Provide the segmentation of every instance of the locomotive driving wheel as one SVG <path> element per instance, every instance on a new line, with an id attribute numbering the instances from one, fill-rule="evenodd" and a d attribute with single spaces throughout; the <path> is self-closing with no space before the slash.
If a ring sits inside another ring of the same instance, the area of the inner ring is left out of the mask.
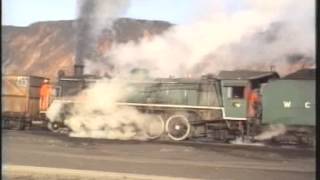
<path id="1" fill-rule="evenodd" d="M 163 133 L 165 128 L 163 127 L 165 126 L 164 121 L 160 115 L 155 115 L 157 116 L 151 116 L 151 119 L 146 123 L 144 127 L 145 129 L 145 134 L 150 140 L 159 138 Z"/>
<path id="2" fill-rule="evenodd" d="M 191 132 L 191 125 L 189 121 L 186 116 L 182 115 L 174 115 L 170 117 L 169 118 L 166 123 L 166 130 L 168 134 L 169 138 L 175 141 L 181 141 L 186 139 L 190 136 Z"/>
<path id="3" fill-rule="evenodd" d="M 59 132 L 60 126 L 58 122 L 48 122 L 48 129 L 52 131 L 53 132 Z"/>

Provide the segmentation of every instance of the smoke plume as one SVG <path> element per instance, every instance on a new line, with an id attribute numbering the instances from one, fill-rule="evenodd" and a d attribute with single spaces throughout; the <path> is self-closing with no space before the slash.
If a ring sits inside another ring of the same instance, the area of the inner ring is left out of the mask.
<path id="1" fill-rule="evenodd" d="M 76 58 L 76 64 L 82 65 L 86 63 L 86 61 L 97 61 L 97 46 L 98 40 L 102 35 L 105 30 L 108 38 L 112 39 L 113 34 L 112 29 L 112 25 L 114 20 L 120 15 L 124 13 L 127 9 L 129 5 L 129 0 L 78 0 L 79 9 L 77 23 L 77 35 Z"/>
<path id="2" fill-rule="evenodd" d="M 244 69 L 250 69 L 269 70 L 271 66 L 275 66 L 278 71 L 282 74 L 289 73 L 291 67 L 297 64 L 306 67 L 314 66 L 315 41 L 314 22 L 314 0 L 306 0 L 301 7 L 301 1 L 295 0 L 265 1 L 245 0 L 244 7 L 232 13 L 225 11 L 225 8 L 219 8 L 220 6 L 212 7 L 207 14 L 197 18 L 197 21 L 184 25 L 176 25 L 161 36 L 155 36 L 150 40 L 143 40 L 138 44 L 131 42 L 124 44 L 118 44 L 112 48 L 110 61 L 116 68 L 118 72 L 127 72 L 131 69 L 138 66 L 150 70 L 154 76 L 167 76 L 171 75 L 182 76 L 187 74 L 198 75 L 210 72 L 217 72 L 221 70 Z M 296 54 L 300 54 L 302 58 L 294 63 L 287 59 Z M 219 4 L 215 0 L 213 4 Z"/>

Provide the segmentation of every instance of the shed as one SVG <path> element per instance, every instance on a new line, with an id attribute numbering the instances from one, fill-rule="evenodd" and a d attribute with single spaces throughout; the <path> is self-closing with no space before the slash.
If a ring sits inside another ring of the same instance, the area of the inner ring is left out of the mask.
<path id="1" fill-rule="evenodd" d="M 315 80 L 316 76 L 316 70 L 314 69 L 302 69 L 300 70 L 299 70 L 293 73 L 289 74 L 282 78 L 283 79 L 300 80 Z"/>

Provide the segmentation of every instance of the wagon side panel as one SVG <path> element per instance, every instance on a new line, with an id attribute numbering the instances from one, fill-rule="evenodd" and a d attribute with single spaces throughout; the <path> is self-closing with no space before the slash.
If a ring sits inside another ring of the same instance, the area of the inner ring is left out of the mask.
<path id="1" fill-rule="evenodd" d="M 315 80 L 278 80 L 266 85 L 263 89 L 263 123 L 280 123 L 290 125 L 315 125 Z"/>

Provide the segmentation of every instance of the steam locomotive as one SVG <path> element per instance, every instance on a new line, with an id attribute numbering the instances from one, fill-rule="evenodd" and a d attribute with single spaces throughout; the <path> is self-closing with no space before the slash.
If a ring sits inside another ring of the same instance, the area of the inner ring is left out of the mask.
<path id="1" fill-rule="evenodd" d="M 284 125 L 286 129 L 286 133 L 271 139 L 288 143 L 293 143 L 314 144 L 315 134 L 315 69 L 305 69 L 281 78 L 276 72 L 250 71 L 246 70 L 222 71 L 216 76 L 212 75 L 205 75 L 200 78 L 163 78 L 143 80 L 138 80 L 132 79 L 129 86 L 134 89 L 133 93 L 120 102 L 118 102 L 118 106 L 133 107 L 143 113 L 151 114 L 156 116 L 160 122 L 158 127 L 163 131 L 156 135 L 150 136 L 150 138 L 165 138 L 175 141 L 179 141 L 196 138 L 204 138 L 216 141 L 229 141 L 237 138 L 248 139 L 251 141 L 257 141 L 256 136 L 264 131 L 269 125 L 278 124 Z M 100 77 L 82 75 L 82 71 L 78 69 L 74 76 L 60 76 L 58 85 L 61 89 L 61 95 L 53 101 L 52 106 L 59 107 L 61 113 L 49 122 L 49 126 L 52 131 L 57 131 L 64 126 L 64 120 L 69 116 L 68 109 L 72 108 L 74 102 L 69 98 L 75 95 L 83 89 L 89 86 L 100 79 Z M 253 105 L 250 101 L 250 95 L 254 91 L 258 93 L 262 100 Z"/>
<path id="2" fill-rule="evenodd" d="M 155 115 L 161 130 L 158 135 L 150 135 L 150 139 L 163 138 L 178 141 L 195 138 L 204 138 L 216 141 L 229 141 L 238 138 L 256 140 L 256 136 L 265 130 L 269 125 L 280 124 L 285 126 L 287 133 L 276 134 L 273 140 L 278 138 L 280 141 L 309 144 L 314 144 L 315 134 L 315 69 L 304 69 L 282 78 L 275 72 L 251 71 L 246 70 L 222 71 L 216 76 L 211 74 L 205 75 L 200 78 L 182 78 L 132 79 L 128 85 L 135 91 L 116 105 L 126 107 L 133 107 L 142 113 Z M 15 122 L 15 129 L 23 129 L 34 124 L 43 124 L 55 133 L 65 126 L 64 120 L 70 116 L 70 110 L 76 102 L 70 98 L 101 79 L 101 77 L 90 75 L 83 75 L 83 66 L 76 65 L 74 76 L 65 76 L 64 73 L 59 73 L 58 81 L 54 86 L 56 91 L 49 109 L 59 111 L 55 117 L 47 118 L 51 111 L 41 112 L 39 108 L 39 89 L 44 78 L 35 76 L 3 76 L 2 81 L 2 125 L 10 128 Z M 260 101 L 252 103 L 250 99 L 253 92 L 259 92 Z"/>

